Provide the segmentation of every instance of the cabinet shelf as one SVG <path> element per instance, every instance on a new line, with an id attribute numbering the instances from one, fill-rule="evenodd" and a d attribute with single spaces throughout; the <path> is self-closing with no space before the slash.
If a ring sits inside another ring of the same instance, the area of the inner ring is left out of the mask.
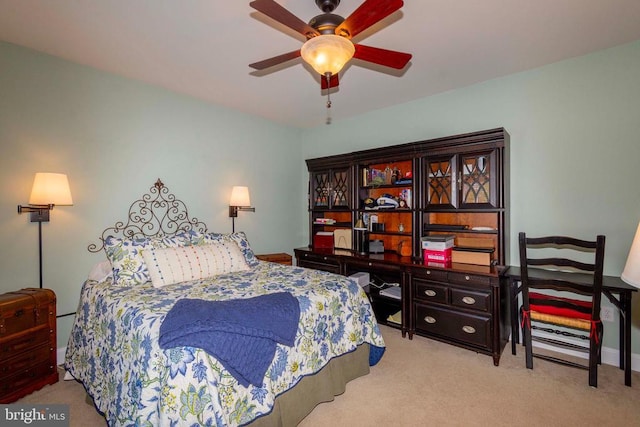
<path id="1" fill-rule="evenodd" d="M 330 223 L 332 224 L 326 223 L 314 222 L 313 225 L 316 226 L 334 227 L 341 228 L 351 228 L 351 223 L 349 222 L 340 222 Z"/>
<path id="2" fill-rule="evenodd" d="M 411 238 L 412 234 L 411 232 L 386 231 L 369 231 L 370 236 L 371 235 L 380 235 L 399 236 L 403 236 Z"/>
<path id="3" fill-rule="evenodd" d="M 401 188 L 403 187 L 410 188 L 413 186 L 412 182 L 406 182 L 408 183 L 393 184 L 389 184 L 371 185 L 361 186 L 360 188 L 364 190 L 379 189 L 384 189 Z"/>

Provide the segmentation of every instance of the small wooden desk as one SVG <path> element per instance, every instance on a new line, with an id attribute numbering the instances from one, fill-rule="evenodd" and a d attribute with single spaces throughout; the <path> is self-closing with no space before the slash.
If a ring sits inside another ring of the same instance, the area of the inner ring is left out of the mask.
<path id="1" fill-rule="evenodd" d="M 627 284 L 618 277 L 612 276 L 603 276 L 603 293 L 618 310 L 620 314 L 619 327 L 620 362 L 619 367 L 625 371 L 625 386 L 631 386 L 631 344 L 632 292 L 637 292 L 636 288 Z M 511 332 L 511 340 L 512 354 L 516 355 L 516 344 L 520 342 L 519 338 L 518 311 L 518 303 L 517 299 L 520 292 L 520 267 L 509 267 L 503 275 L 509 280 L 509 293 Z M 560 279 L 564 276 L 570 275 L 573 282 L 580 282 L 583 276 L 585 284 L 589 284 L 592 280 L 590 276 L 585 274 L 563 272 L 529 268 L 530 276 L 538 278 Z"/>

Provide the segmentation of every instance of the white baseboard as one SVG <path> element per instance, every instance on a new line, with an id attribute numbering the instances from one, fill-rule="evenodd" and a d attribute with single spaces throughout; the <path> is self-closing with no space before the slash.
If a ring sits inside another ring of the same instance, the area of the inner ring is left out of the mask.
<path id="1" fill-rule="evenodd" d="M 64 365 L 65 354 L 66 352 L 66 347 L 62 347 L 64 348 L 57 348 L 57 364 L 60 365 Z"/>

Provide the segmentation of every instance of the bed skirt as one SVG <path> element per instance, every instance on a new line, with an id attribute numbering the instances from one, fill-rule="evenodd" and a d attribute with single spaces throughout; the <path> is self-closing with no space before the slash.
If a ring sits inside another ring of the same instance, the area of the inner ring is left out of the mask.
<path id="1" fill-rule="evenodd" d="M 354 351 L 333 359 L 323 368 L 315 374 L 302 378 L 296 386 L 280 395 L 275 400 L 273 409 L 269 414 L 259 417 L 250 423 L 250 427 L 283 427 L 296 426 L 320 403 L 332 401 L 337 396 L 344 393 L 347 383 L 354 379 L 366 375 L 370 372 L 369 361 L 369 355 L 370 347 L 368 343 L 363 343 Z M 87 394 L 86 403 L 95 407 L 92 398 Z"/>
<path id="2" fill-rule="evenodd" d="M 332 401 L 335 397 L 345 392 L 347 382 L 369 373 L 369 343 L 363 343 L 355 351 L 333 359 L 322 369 L 315 374 L 302 378 L 294 388 L 287 391 L 276 398 L 272 412 L 253 421 L 249 425 L 253 427 L 281 427 L 296 426 L 320 403 Z"/>

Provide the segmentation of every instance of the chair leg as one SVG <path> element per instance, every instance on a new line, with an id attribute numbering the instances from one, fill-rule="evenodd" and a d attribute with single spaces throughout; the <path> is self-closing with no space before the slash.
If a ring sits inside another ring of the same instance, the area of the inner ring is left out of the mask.
<path id="1" fill-rule="evenodd" d="M 527 369 L 533 369 L 533 358 L 531 328 L 527 325 L 523 325 L 523 344 L 525 347 L 525 355 L 526 365 Z"/>

